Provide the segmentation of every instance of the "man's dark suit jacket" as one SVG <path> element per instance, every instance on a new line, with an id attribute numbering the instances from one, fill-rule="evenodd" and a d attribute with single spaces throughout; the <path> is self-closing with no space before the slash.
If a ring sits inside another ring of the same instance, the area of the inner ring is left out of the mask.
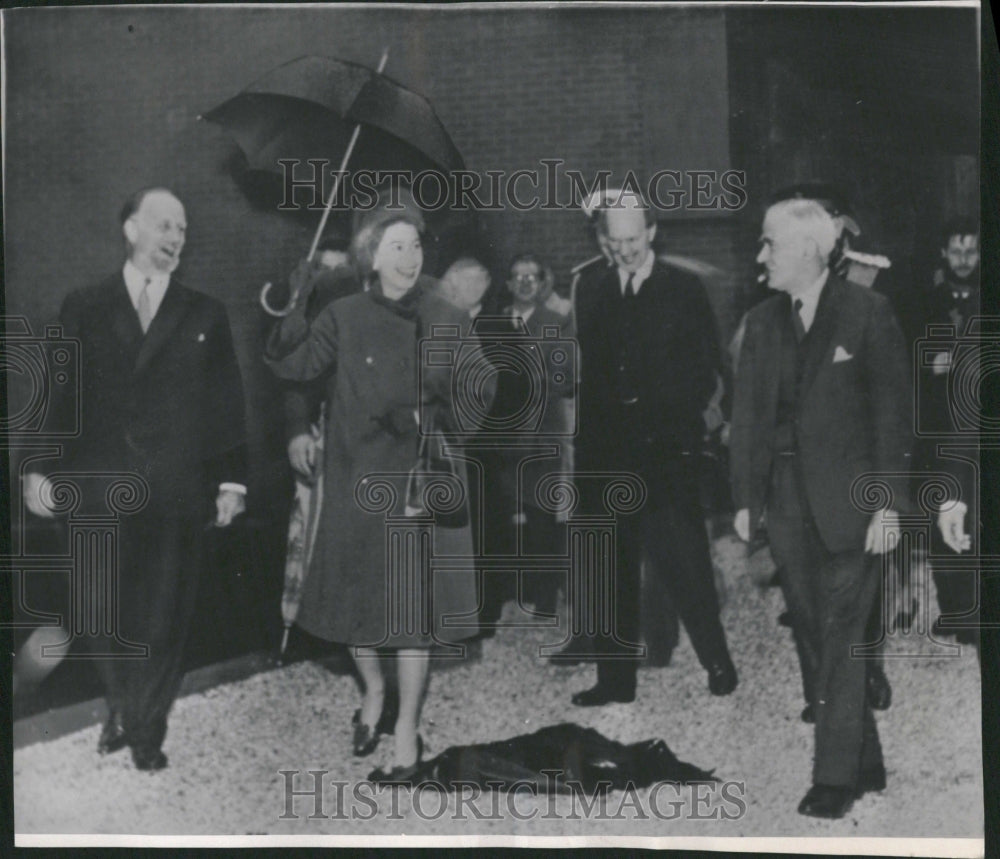
<path id="1" fill-rule="evenodd" d="M 829 552 L 862 548 L 873 510 L 865 505 L 855 481 L 871 472 L 895 476 L 881 479 L 893 490 L 892 508 L 908 510 L 907 473 L 912 432 L 911 381 L 908 353 L 891 307 L 885 296 L 831 275 L 824 286 L 809 337 L 816 340 L 809 347 L 795 423 L 798 458 L 806 497 L 818 530 Z M 765 508 L 774 455 L 783 337 L 794 336 L 790 325 L 791 299 L 783 293 L 765 301 L 749 311 L 738 371 L 730 442 L 734 501 L 738 509 L 749 508 L 751 529 L 756 527 Z"/>
<path id="2" fill-rule="evenodd" d="M 139 473 L 150 485 L 149 510 L 163 516 L 200 517 L 209 514 L 220 481 L 246 482 L 245 421 L 242 383 L 225 308 L 219 301 L 186 287 L 173 278 L 144 338 L 121 272 L 98 284 L 69 294 L 59 315 L 66 336 L 80 339 L 82 424 L 79 436 L 67 445 L 62 469 L 78 471 L 125 471 Z M 56 408 L 71 408 L 73 404 L 61 403 Z"/>
<path id="3" fill-rule="evenodd" d="M 703 412 L 716 387 L 716 374 L 721 365 L 715 319 L 703 284 L 695 277 L 657 262 L 634 299 L 638 305 L 635 351 L 641 358 L 643 371 L 636 392 L 639 401 L 623 417 L 616 375 L 622 343 L 607 321 L 615 317 L 623 300 L 617 268 L 609 268 L 577 307 L 577 330 L 581 361 L 575 465 L 577 471 L 639 470 L 652 494 L 669 492 L 673 472 L 680 460 L 696 462 L 704 431 Z"/>
<path id="4" fill-rule="evenodd" d="M 502 314 L 476 319 L 474 330 L 480 336 L 487 360 L 494 356 L 505 359 L 512 348 L 520 348 L 538 360 L 543 368 L 543 378 L 533 378 L 530 372 L 505 366 L 498 372 L 496 391 L 489 415 L 498 423 L 510 420 L 510 428 L 483 432 L 483 440 L 502 435 L 493 449 L 505 459 L 502 485 L 509 498 L 518 498 L 529 506 L 538 506 L 536 493 L 540 479 L 561 469 L 559 455 L 522 463 L 525 451 L 517 445 L 534 440 L 560 446 L 569 442 L 568 435 L 572 428 L 568 426 L 562 400 L 574 394 L 575 369 L 567 360 L 558 365 L 552 357 L 558 348 L 573 340 L 574 331 L 572 320 L 545 306 L 537 306 L 527 320 L 515 327 L 510 306 Z M 556 332 L 554 342 L 546 346 L 547 335 Z M 522 424 L 511 418 L 518 415 L 528 415 Z"/>

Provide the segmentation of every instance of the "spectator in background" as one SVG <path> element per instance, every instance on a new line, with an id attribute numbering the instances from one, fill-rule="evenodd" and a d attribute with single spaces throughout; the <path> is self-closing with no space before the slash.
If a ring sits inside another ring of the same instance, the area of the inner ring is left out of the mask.
<path id="1" fill-rule="evenodd" d="M 923 324 L 919 333 L 926 336 L 930 326 L 951 327 L 954 336 L 934 339 L 943 342 L 940 351 L 921 352 L 929 358 L 918 363 L 921 404 L 921 428 L 924 432 L 917 452 L 920 470 L 955 474 L 963 489 L 961 498 L 950 498 L 941 516 L 946 525 L 932 531 L 930 560 L 941 616 L 966 616 L 951 623 L 939 616 L 931 629 L 936 637 L 955 636 L 960 643 L 978 644 L 978 577 L 967 570 L 949 570 L 946 559 L 971 548 L 978 519 L 974 481 L 967 472 L 973 466 L 939 454 L 938 445 L 949 442 L 968 445 L 975 441 L 957 425 L 956 413 L 949 398 L 955 395 L 951 383 L 956 345 L 966 332 L 968 324 L 980 311 L 979 226 L 973 218 L 957 218 L 946 225 L 941 233 L 940 263 L 923 295 Z"/>
<path id="2" fill-rule="evenodd" d="M 506 287 L 511 302 L 499 315 L 484 320 L 478 331 L 483 336 L 484 354 L 496 364 L 497 388 L 489 419 L 490 433 L 482 437 L 488 446 L 483 452 L 488 480 L 484 509 L 491 554 L 520 555 L 565 555 L 565 538 L 555 514 L 542 509 L 537 497 L 541 480 L 548 474 L 563 472 L 562 446 L 569 440 L 562 399 L 573 395 L 574 369 L 554 363 L 553 352 L 544 341 L 573 337 L 572 320 L 545 305 L 552 288 L 552 274 L 534 254 L 521 254 L 510 263 Z M 555 615 L 559 581 L 555 574 L 533 571 L 518 590 L 538 613 Z M 484 580 L 485 597 L 482 619 L 485 624 L 496 623 L 512 583 L 509 574 L 492 572 Z M 525 350 L 539 357 L 544 378 L 533 378 L 523 362 L 510 362 L 511 353 Z M 551 445 L 555 451 L 546 458 L 538 458 L 537 446 Z"/>
<path id="3" fill-rule="evenodd" d="M 491 284 L 491 277 L 486 267 L 476 259 L 470 256 L 462 256 L 455 260 L 448 268 L 437 283 L 435 287 L 439 294 L 452 305 L 466 313 L 471 324 L 482 311 L 484 298 Z"/>

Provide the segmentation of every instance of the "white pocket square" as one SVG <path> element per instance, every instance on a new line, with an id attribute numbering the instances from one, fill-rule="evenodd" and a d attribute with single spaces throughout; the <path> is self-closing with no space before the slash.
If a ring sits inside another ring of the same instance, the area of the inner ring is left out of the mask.
<path id="1" fill-rule="evenodd" d="M 833 358 L 833 363 L 837 363 L 852 360 L 854 356 L 846 351 L 843 347 L 838 345 L 836 348 Z"/>

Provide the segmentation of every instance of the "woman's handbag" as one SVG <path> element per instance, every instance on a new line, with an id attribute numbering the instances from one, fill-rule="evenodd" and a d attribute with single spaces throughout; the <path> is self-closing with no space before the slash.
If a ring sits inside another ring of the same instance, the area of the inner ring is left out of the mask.
<path id="1" fill-rule="evenodd" d="M 436 526 L 447 528 L 461 528 L 469 525 L 469 513 L 464 480 L 460 474 L 461 463 L 454 460 L 444 452 L 445 443 L 443 434 L 432 428 L 420 438 L 416 465 L 408 473 L 406 492 L 406 516 L 432 516 Z"/>

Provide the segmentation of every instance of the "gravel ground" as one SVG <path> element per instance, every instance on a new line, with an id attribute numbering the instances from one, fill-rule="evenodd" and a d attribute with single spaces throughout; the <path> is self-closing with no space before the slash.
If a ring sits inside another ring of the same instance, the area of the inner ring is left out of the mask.
<path id="1" fill-rule="evenodd" d="M 614 793 L 589 816 L 572 798 L 516 796 L 512 811 L 506 795 L 483 794 L 462 807 L 452 795 L 445 807 L 433 793 L 397 793 L 372 794 L 362 780 L 372 766 L 390 764 L 391 738 L 368 760 L 351 758 L 349 720 L 359 700 L 354 682 L 315 663 L 299 663 L 181 699 L 174 707 L 165 748 L 171 767 L 155 775 L 136 771 L 126 753 L 100 759 L 96 754 L 97 727 L 16 751 L 14 757 L 16 832 L 21 833 L 170 834 L 418 835 L 793 836 L 983 837 L 979 667 L 974 650 L 965 647 L 955 658 L 941 658 L 941 648 L 916 635 L 890 640 L 887 670 L 894 690 L 892 708 L 877 716 L 888 772 L 888 790 L 862 797 L 843 821 L 819 821 L 797 815 L 796 806 L 809 785 L 813 729 L 800 721 L 801 687 L 790 632 L 776 623 L 784 604 L 778 590 L 760 590 L 753 582 L 767 561 L 756 558 L 749 576 L 742 546 L 731 536 L 714 541 L 715 559 L 726 587 L 723 617 L 741 684 L 731 697 L 712 698 L 690 645 L 684 636 L 669 667 L 641 669 L 636 703 L 581 710 L 568 706 L 569 694 L 593 683 L 592 667 L 556 668 L 537 659 L 538 647 L 559 637 L 539 629 L 506 629 L 483 643 L 480 656 L 434 672 L 421 728 L 430 756 L 451 745 L 503 738 L 569 719 L 625 742 L 662 737 L 679 757 L 735 783 L 727 794 L 700 786 Z M 297 798 L 287 820 L 284 770 L 301 770 L 295 789 L 312 786 L 305 770 L 325 770 L 320 819 L 314 818 L 313 798 Z M 346 782 L 341 815 L 332 779 Z M 920 593 L 922 606 L 935 606 L 932 593 Z"/>

